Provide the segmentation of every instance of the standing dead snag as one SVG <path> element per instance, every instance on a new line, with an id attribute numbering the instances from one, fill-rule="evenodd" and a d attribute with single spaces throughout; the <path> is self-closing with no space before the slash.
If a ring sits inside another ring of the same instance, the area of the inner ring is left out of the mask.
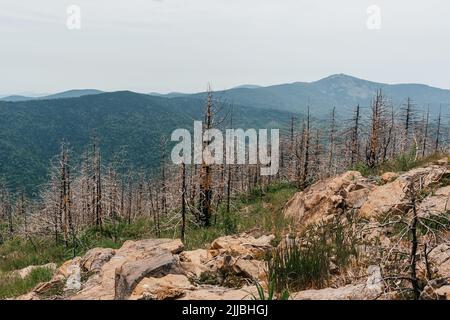
<path id="1" fill-rule="evenodd" d="M 185 243 L 185 238 L 186 218 L 186 166 L 184 160 L 181 165 L 182 183 L 181 207 L 182 220 L 181 229 L 181 233 L 180 237 L 182 242 Z"/>
<path id="2" fill-rule="evenodd" d="M 210 225 L 210 220 L 212 213 L 212 209 L 211 205 L 212 199 L 212 167 L 210 163 L 206 163 L 203 156 L 200 171 L 200 189 L 199 200 L 200 222 L 202 226 L 207 227 Z M 205 117 L 203 125 L 205 130 L 211 129 L 213 124 L 213 109 L 212 93 L 210 89 L 208 89 L 207 105 L 206 106 Z M 208 137 L 207 141 L 203 141 L 203 149 L 204 151 L 211 142 Z"/>
<path id="3" fill-rule="evenodd" d="M 321 175 L 320 173 L 321 167 L 321 160 L 322 148 L 320 140 L 321 138 L 319 129 L 317 129 L 316 132 L 315 142 L 314 149 L 314 162 L 313 160 L 314 166 L 314 177 L 315 179 L 319 179 Z"/>
<path id="4" fill-rule="evenodd" d="M 335 142 L 336 136 L 335 138 L 336 132 L 336 116 L 335 112 L 337 108 L 333 107 L 332 112 L 331 123 L 329 131 L 328 159 L 328 163 L 329 175 L 333 175 L 335 171 L 334 163 L 335 153 Z"/>
<path id="5" fill-rule="evenodd" d="M 164 216 L 167 216 L 167 186 L 166 163 L 166 154 L 167 140 L 165 137 L 161 137 L 160 144 L 160 149 L 161 147 L 160 154 L 161 154 L 160 159 L 161 181 L 161 206 Z M 159 238 L 160 234 L 160 215 L 157 209 L 156 218 L 156 224 L 155 226 L 156 230 L 156 234 Z"/>
<path id="6" fill-rule="evenodd" d="M 102 192 L 101 169 L 101 161 L 100 152 L 99 148 L 97 144 L 98 142 L 96 137 L 94 136 L 92 143 L 92 174 L 93 172 L 92 179 L 92 204 L 93 216 L 95 220 L 95 224 L 101 231 L 103 222 L 102 199 Z"/>
<path id="7" fill-rule="evenodd" d="M 373 168 L 379 164 L 380 158 L 380 144 L 382 132 L 382 122 L 384 110 L 384 98 L 381 90 L 378 90 L 376 96 L 372 103 L 371 109 L 372 113 L 371 118 L 371 124 L 369 142 L 369 146 L 367 147 L 366 158 L 366 162 L 368 167 Z"/>
<path id="8" fill-rule="evenodd" d="M 441 108 L 440 108 L 437 121 L 436 135 L 435 142 L 435 146 L 434 151 L 436 155 L 439 151 L 439 147 L 441 131 Z"/>
<path id="9" fill-rule="evenodd" d="M 69 241 L 72 240 L 72 247 L 75 251 L 76 241 L 75 228 L 72 213 L 72 199 L 71 180 L 70 173 L 69 156 L 67 147 L 64 141 L 61 145 L 60 166 L 60 190 L 59 223 L 62 229 L 64 240 L 66 247 L 69 247 Z"/>
<path id="10" fill-rule="evenodd" d="M 402 148 L 403 152 L 406 152 L 410 146 L 411 134 L 412 125 L 414 114 L 413 106 L 411 98 L 408 97 L 406 103 L 403 107 L 404 117 L 404 124 L 403 128 L 404 132 L 403 140 L 403 144 Z"/>
<path id="11" fill-rule="evenodd" d="M 22 189 L 20 192 L 20 196 L 18 205 L 19 217 L 21 217 L 23 222 L 23 229 L 25 237 L 28 238 L 28 222 L 26 205 L 25 196 L 25 191 Z"/>
<path id="12" fill-rule="evenodd" d="M 422 157 L 424 158 L 426 154 L 427 141 L 428 137 L 428 133 L 429 117 L 429 105 L 427 110 L 426 117 L 426 118 L 424 122 L 424 132 L 422 140 Z"/>
<path id="13" fill-rule="evenodd" d="M 309 171 L 308 173 L 309 166 L 310 142 L 310 112 L 309 105 L 307 109 L 307 114 L 306 127 L 304 133 L 304 139 L 303 137 L 305 148 L 303 166 L 303 171 L 301 179 L 301 189 L 305 189 L 307 185 L 308 181 L 307 182 Z"/>
<path id="14" fill-rule="evenodd" d="M 359 136 L 360 114 L 360 107 L 358 104 L 355 111 L 355 115 L 353 119 L 354 124 L 351 131 L 352 131 L 351 136 L 351 145 L 350 160 L 350 164 L 353 165 L 359 161 Z"/>
<path id="15" fill-rule="evenodd" d="M 386 162 L 388 155 L 388 150 L 391 144 L 395 122 L 395 115 L 394 108 L 392 105 L 391 110 L 391 117 L 389 122 L 383 120 L 383 126 L 384 128 L 388 127 L 389 128 L 387 132 L 383 136 L 382 154 L 381 157 L 382 162 Z"/>
<path id="16" fill-rule="evenodd" d="M 11 240 L 14 236 L 13 215 L 12 211 L 11 198 L 11 197 L 10 193 L 5 184 L 1 184 L 0 187 L 0 191 L 1 209 L 3 218 L 7 220 L 8 227 L 9 237 Z"/>

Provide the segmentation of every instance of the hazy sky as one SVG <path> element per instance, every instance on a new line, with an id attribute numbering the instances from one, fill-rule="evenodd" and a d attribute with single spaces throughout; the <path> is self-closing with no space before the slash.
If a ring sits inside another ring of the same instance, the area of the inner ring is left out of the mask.
<path id="1" fill-rule="evenodd" d="M 266 85 L 298 81 L 312 81 L 334 73 L 345 73 L 375 81 L 394 83 L 403 82 L 418 82 L 450 89 L 450 0 L 387 0 L 383 1 L 363 0 L 158 0 L 0 0 L 0 94 L 36 92 L 45 93 L 77 88 L 95 88 L 109 91 L 127 89 L 143 92 L 202 91 L 210 81 L 214 90 L 242 84 Z M 67 15 L 66 10 L 69 5 L 78 5 L 81 10 L 81 30 L 69 30 L 66 25 Z M 368 18 L 367 9 L 370 5 L 378 5 L 381 10 L 381 30 L 369 30 L 366 24 Z"/>

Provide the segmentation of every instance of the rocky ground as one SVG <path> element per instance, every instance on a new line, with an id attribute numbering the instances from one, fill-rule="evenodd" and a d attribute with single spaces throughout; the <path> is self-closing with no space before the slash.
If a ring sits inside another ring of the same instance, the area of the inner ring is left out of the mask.
<path id="1" fill-rule="evenodd" d="M 259 298 L 256 284 L 261 284 L 267 291 L 267 281 L 265 256 L 268 251 L 304 241 L 304 235 L 314 228 L 336 222 L 352 232 L 359 256 L 347 267 L 329 271 L 332 275 L 327 288 L 314 288 L 290 293 L 290 299 L 320 299 L 335 300 L 358 299 L 402 299 L 398 289 L 403 280 L 392 277 L 393 273 L 408 275 L 409 257 L 401 254 L 402 250 L 408 252 L 411 242 L 407 235 L 396 229 L 396 218 L 404 219 L 411 213 L 411 196 L 408 191 L 411 181 L 420 181 L 420 195 L 414 205 L 419 218 L 435 224 L 423 224 L 427 227 L 421 236 L 419 245 L 425 249 L 417 253 L 417 274 L 421 287 L 421 299 L 450 299 L 450 238 L 448 234 L 448 224 L 443 228 L 445 216 L 449 211 L 450 188 L 448 184 L 450 173 L 446 158 L 435 163 L 400 174 L 388 172 L 379 177 L 365 178 L 358 172 L 350 171 L 336 177 L 323 180 L 296 194 L 286 205 L 284 210 L 285 218 L 292 222 L 292 231 L 285 235 L 286 241 L 275 240 L 275 235 L 247 234 L 221 237 L 212 242 L 208 249 L 185 251 L 181 241 L 170 239 L 151 239 L 125 242 L 120 249 L 96 248 L 79 257 L 66 262 L 59 269 L 54 265 L 47 266 L 55 270 L 53 278 L 50 282 L 40 284 L 31 292 L 17 299 L 132 299 L 234 299 L 238 300 Z M 22 275 L 34 267 L 16 271 Z"/>

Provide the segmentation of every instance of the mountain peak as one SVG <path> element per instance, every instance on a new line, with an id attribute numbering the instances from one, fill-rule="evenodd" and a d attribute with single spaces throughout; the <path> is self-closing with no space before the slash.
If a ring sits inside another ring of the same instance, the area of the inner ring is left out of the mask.
<path id="1" fill-rule="evenodd" d="M 313 82 L 314 83 L 324 82 L 335 81 L 362 81 L 366 82 L 368 80 L 366 80 L 349 75 L 342 73 L 338 73 L 340 74 L 334 74 Z"/>

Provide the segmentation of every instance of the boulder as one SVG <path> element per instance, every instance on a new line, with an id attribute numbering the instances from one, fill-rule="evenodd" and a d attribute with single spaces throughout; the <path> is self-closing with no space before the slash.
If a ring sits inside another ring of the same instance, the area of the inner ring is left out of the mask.
<path id="1" fill-rule="evenodd" d="M 181 273 L 181 269 L 178 269 L 178 260 L 172 255 L 183 251 L 183 243 L 178 239 L 147 239 L 136 241 L 126 241 L 120 249 L 115 250 L 115 254 L 106 262 L 101 267 L 99 271 L 88 279 L 81 290 L 70 298 L 74 300 L 101 300 L 126 299 L 140 280 L 145 277 L 154 275 L 157 276 L 165 275 L 165 273 L 174 270 Z M 159 262 L 156 260 L 163 259 Z"/>
<path id="2" fill-rule="evenodd" d="M 158 278 L 151 277 L 145 278 L 136 286 L 131 295 L 129 299 L 132 300 L 162 300 L 173 299 L 178 298 L 184 295 L 185 291 L 196 289 L 189 281 L 187 277 L 183 275 L 168 274 L 168 275 Z"/>
<path id="3" fill-rule="evenodd" d="M 305 226 L 321 222 L 328 217 L 333 217 L 343 212 L 343 209 L 356 208 L 361 207 L 371 190 L 374 186 L 357 171 L 349 171 L 336 177 L 319 181 L 303 191 L 296 193 L 286 204 L 284 210 L 285 217 L 294 219 L 294 221 L 301 222 Z"/>
<path id="4" fill-rule="evenodd" d="M 80 265 L 83 271 L 88 272 L 98 272 L 104 264 L 110 260 L 115 253 L 115 250 L 108 248 L 95 248 L 88 251 L 83 257 L 80 262 Z"/>
<path id="5" fill-rule="evenodd" d="M 438 189 L 423 200 L 418 207 L 418 215 L 422 217 L 438 216 L 448 212 L 450 209 L 450 186 L 446 186 Z"/>
<path id="6" fill-rule="evenodd" d="M 177 259 L 174 255 L 169 252 L 165 252 L 155 255 L 150 258 L 131 262 L 127 262 L 115 270 L 115 292 L 114 299 L 119 300 L 126 299 L 141 280 L 146 277 L 155 277 L 157 278 L 162 277 L 168 274 L 181 274 L 182 272 Z"/>
<path id="7" fill-rule="evenodd" d="M 276 237 L 273 235 L 264 235 L 258 238 L 252 236 L 247 234 L 242 234 L 238 236 L 234 235 L 221 237 L 213 241 L 210 247 L 210 251 L 209 252 L 213 257 L 219 255 L 230 255 L 234 257 L 240 257 L 246 259 L 256 259 L 264 255 L 264 254 L 268 249 L 272 248 L 271 242 Z"/>
<path id="8" fill-rule="evenodd" d="M 423 300 L 450 300 L 450 278 L 437 278 L 427 282 L 426 286 L 423 290 L 420 297 Z"/>
<path id="9" fill-rule="evenodd" d="M 191 251 L 185 251 L 180 253 L 179 256 L 181 266 L 190 277 L 200 277 L 203 272 L 211 271 L 207 265 L 208 261 L 212 258 L 209 254 L 208 250 L 204 249 L 198 249 Z"/>
<path id="10" fill-rule="evenodd" d="M 450 300 L 450 285 L 445 285 L 435 290 L 435 293 L 438 297 L 438 299 L 446 300 Z"/>
<path id="11" fill-rule="evenodd" d="M 259 260 L 255 260 L 237 259 L 233 265 L 233 269 L 234 273 L 243 277 L 246 278 L 259 281 L 263 281 L 266 277 L 266 262 Z"/>
<path id="12" fill-rule="evenodd" d="M 434 271 L 434 276 L 446 277 L 450 277 L 450 243 L 442 243 L 429 252 L 428 256 L 429 260 L 433 267 Z"/>
<path id="13" fill-rule="evenodd" d="M 422 178 L 423 186 L 426 187 L 439 181 L 439 180 L 447 171 L 447 167 L 437 166 L 430 166 L 428 167 L 414 169 L 400 176 L 394 181 L 375 188 L 368 196 L 367 201 L 362 206 L 359 213 L 362 217 L 367 218 L 375 217 L 392 211 L 403 212 L 408 201 L 405 188 L 409 185 L 410 181 L 414 179 Z"/>
<path id="14" fill-rule="evenodd" d="M 381 175 L 381 179 L 383 183 L 388 183 L 393 181 L 399 177 L 399 174 L 394 172 L 386 172 Z"/>

